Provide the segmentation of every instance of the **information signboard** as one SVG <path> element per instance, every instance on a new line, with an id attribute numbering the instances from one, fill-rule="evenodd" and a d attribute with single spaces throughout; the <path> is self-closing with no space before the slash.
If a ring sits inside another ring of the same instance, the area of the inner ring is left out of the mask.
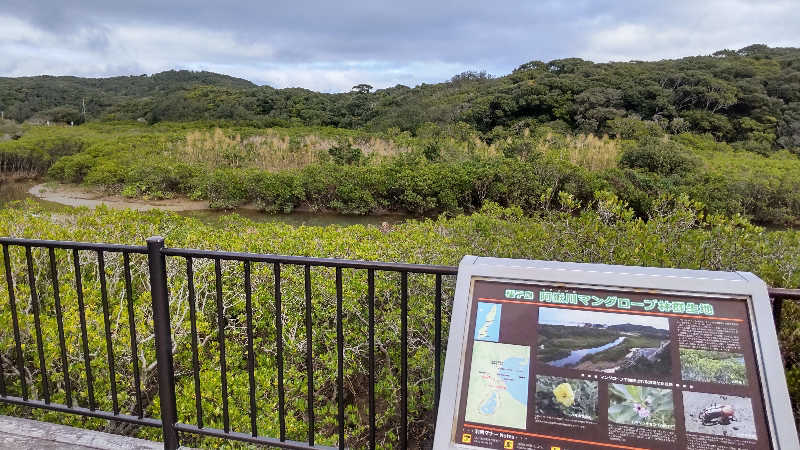
<path id="1" fill-rule="evenodd" d="M 686 448 L 703 450 L 756 449 L 798 450 L 798 442 L 765 283 L 752 274 L 482 258 L 465 256 L 459 269 L 434 445 L 435 449 L 663 449 Z"/>

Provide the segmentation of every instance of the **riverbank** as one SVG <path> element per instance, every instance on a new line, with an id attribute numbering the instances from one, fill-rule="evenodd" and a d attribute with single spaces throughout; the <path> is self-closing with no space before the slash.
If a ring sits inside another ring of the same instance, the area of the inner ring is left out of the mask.
<path id="1" fill-rule="evenodd" d="M 345 215 L 327 211 L 315 211 L 300 209 L 284 214 L 268 214 L 260 211 L 252 204 L 229 210 L 211 209 L 207 201 L 199 201 L 178 197 L 172 199 L 156 200 L 131 199 L 120 195 L 110 194 L 103 189 L 62 183 L 44 183 L 35 179 L 5 179 L 0 182 L 0 208 L 14 202 L 30 200 L 35 202 L 46 211 L 61 213 L 75 207 L 86 207 L 92 209 L 102 206 L 119 210 L 129 209 L 141 212 L 157 210 L 174 212 L 182 216 L 195 218 L 208 225 L 217 226 L 224 226 L 232 216 L 240 216 L 256 222 L 265 223 L 282 223 L 293 226 L 328 226 L 373 225 L 385 230 L 412 217 L 404 214 L 356 215 Z"/>
<path id="2" fill-rule="evenodd" d="M 138 211 L 146 211 L 156 209 L 176 212 L 206 210 L 210 208 L 207 201 L 196 201 L 183 198 L 156 200 L 131 199 L 118 195 L 108 194 L 104 189 L 64 184 L 41 183 L 32 186 L 28 191 L 29 194 L 43 200 L 68 206 L 79 207 L 83 206 L 93 208 L 103 205 L 115 209 L 130 209 Z"/>

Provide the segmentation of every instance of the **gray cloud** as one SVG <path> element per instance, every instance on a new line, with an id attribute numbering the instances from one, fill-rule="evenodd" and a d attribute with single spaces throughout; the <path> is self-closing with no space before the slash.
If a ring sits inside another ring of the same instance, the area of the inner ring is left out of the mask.
<path id="1" fill-rule="evenodd" d="M 660 58 L 709 53 L 722 48 L 737 48 L 754 43 L 787 46 L 800 46 L 800 12 L 791 1 L 756 2 L 743 0 L 673 1 L 522 1 L 518 2 L 454 1 L 363 1 L 315 2 L 304 0 L 228 4 L 203 0 L 118 2 L 94 0 L 71 2 L 7 0 L 0 5 L 0 75 L 70 74 L 88 76 L 150 73 L 172 68 L 218 71 L 278 87 L 298 86 L 327 91 L 345 90 L 362 81 L 378 87 L 440 81 L 464 70 L 484 70 L 498 74 L 507 73 L 522 62 L 577 56 L 596 61 Z"/>

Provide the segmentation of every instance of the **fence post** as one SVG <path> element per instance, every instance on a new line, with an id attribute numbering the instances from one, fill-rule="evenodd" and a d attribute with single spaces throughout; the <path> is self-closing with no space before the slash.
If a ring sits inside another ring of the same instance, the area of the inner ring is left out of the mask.
<path id="1" fill-rule="evenodd" d="M 782 309 L 784 298 L 776 296 L 772 298 L 772 302 L 773 318 L 775 325 L 776 333 L 780 334 L 780 330 L 782 318 Z"/>
<path id="2" fill-rule="evenodd" d="M 158 235 L 147 239 L 148 257 L 155 339 L 157 358 L 158 388 L 160 400 L 160 409 L 164 446 L 165 450 L 174 450 L 178 448 L 178 437 L 175 427 L 177 419 L 171 332 L 165 260 L 161 252 L 164 247 L 164 239 Z"/>

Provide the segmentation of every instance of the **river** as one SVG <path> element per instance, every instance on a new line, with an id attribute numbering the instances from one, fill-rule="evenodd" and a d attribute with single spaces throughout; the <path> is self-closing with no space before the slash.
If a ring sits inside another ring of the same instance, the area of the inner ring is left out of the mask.
<path id="1" fill-rule="evenodd" d="M 582 360 L 585 356 L 597 353 L 606 350 L 622 343 L 627 338 L 623 336 L 609 343 L 602 346 L 587 349 L 573 350 L 567 357 L 546 363 L 551 366 L 560 367 L 570 366 L 576 364 Z"/>
<path id="2" fill-rule="evenodd" d="M 174 199 L 151 201 L 128 199 L 118 196 L 108 196 L 96 191 L 77 186 L 60 186 L 50 187 L 33 181 L 0 181 L 0 207 L 5 207 L 15 201 L 33 200 L 51 212 L 68 212 L 71 207 L 85 206 L 93 208 L 102 204 L 111 208 L 145 210 L 158 209 L 171 211 L 184 216 L 196 218 L 207 224 L 220 225 L 226 217 L 236 214 L 257 222 L 278 222 L 296 226 L 329 226 L 370 225 L 381 226 L 385 223 L 390 225 L 405 221 L 409 216 L 401 214 L 367 215 L 348 215 L 326 212 L 296 211 L 286 214 L 266 214 L 254 208 L 243 207 L 230 210 L 213 210 L 208 207 L 207 202 L 184 199 Z"/>

